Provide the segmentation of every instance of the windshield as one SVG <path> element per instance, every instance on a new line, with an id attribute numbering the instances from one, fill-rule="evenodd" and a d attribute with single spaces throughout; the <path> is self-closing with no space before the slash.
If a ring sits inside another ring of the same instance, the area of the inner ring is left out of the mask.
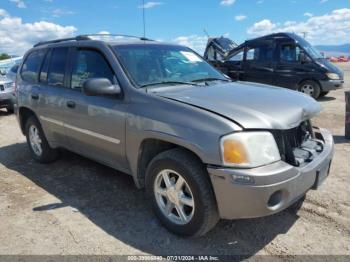
<path id="1" fill-rule="evenodd" d="M 208 79 L 215 79 L 227 81 L 225 77 L 206 62 L 203 59 L 188 48 L 179 46 L 165 45 L 156 45 L 135 44 L 131 45 L 118 45 L 113 47 L 119 60 L 122 64 L 131 79 L 140 87 L 150 85 L 157 83 L 167 83 L 177 84 L 186 83 Z"/>
<path id="2" fill-rule="evenodd" d="M 318 50 L 317 50 L 308 42 L 302 38 L 298 38 L 297 41 L 301 47 L 305 50 L 308 55 L 309 55 L 314 59 L 318 59 L 323 58 L 323 57 Z"/>
<path id="3" fill-rule="evenodd" d="M 229 51 L 235 48 L 236 46 L 237 48 L 237 44 L 236 44 L 230 39 L 222 37 L 218 38 L 215 38 L 213 41 L 217 43 L 225 52 Z"/>

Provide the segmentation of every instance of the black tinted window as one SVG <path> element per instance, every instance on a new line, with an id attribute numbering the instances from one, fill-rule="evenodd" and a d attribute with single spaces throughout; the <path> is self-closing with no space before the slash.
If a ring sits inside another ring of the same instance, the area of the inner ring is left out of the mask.
<path id="1" fill-rule="evenodd" d="M 74 58 L 73 66 L 71 82 L 71 87 L 75 89 L 81 88 L 83 84 L 87 79 L 92 78 L 108 78 L 113 83 L 113 73 L 108 63 L 105 59 L 102 54 L 97 51 L 93 50 L 78 50 L 77 53 L 75 60 Z"/>
<path id="2" fill-rule="evenodd" d="M 291 62 L 295 62 L 299 61 L 300 53 L 300 48 L 293 43 L 292 44 L 288 43 L 284 44 L 281 44 L 280 59 L 282 61 Z"/>
<path id="3" fill-rule="evenodd" d="M 42 66 L 39 77 L 39 81 L 43 83 L 46 83 L 47 81 L 47 77 L 49 66 L 50 59 L 51 55 L 51 51 L 49 51 L 46 55 L 45 59 Z"/>
<path id="4" fill-rule="evenodd" d="M 256 61 L 263 62 L 272 61 L 273 59 L 273 55 L 274 49 L 273 45 L 267 44 L 263 44 L 253 47 L 249 47 L 247 51 L 246 60 L 251 61 Z"/>
<path id="5" fill-rule="evenodd" d="M 21 75 L 23 79 L 24 80 L 30 82 L 36 82 L 38 77 L 38 71 L 45 53 L 45 51 L 43 50 L 36 50 L 38 51 L 34 51 L 28 55 L 22 67 L 21 71 Z"/>
<path id="6" fill-rule="evenodd" d="M 49 85 L 58 86 L 63 86 L 64 84 L 64 77 L 66 61 L 67 60 L 68 48 L 55 48 L 57 49 L 53 49 L 49 65 L 49 70 L 47 80 Z"/>

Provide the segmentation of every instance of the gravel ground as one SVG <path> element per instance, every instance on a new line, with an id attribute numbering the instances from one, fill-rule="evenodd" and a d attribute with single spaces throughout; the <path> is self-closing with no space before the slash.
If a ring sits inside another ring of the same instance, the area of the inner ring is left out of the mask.
<path id="1" fill-rule="evenodd" d="M 170 255 L 181 254 L 209 254 L 213 255 L 236 254 L 250 256 L 257 254 L 288 255 L 337 254 L 350 255 L 350 175 L 350 140 L 344 139 L 344 89 L 331 93 L 320 101 L 324 109 L 321 115 L 314 121 L 316 125 L 330 129 L 335 136 L 336 150 L 330 176 L 318 191 L 309 191 L 300 209 L 296 210 L 289 209 L 278 214 L 264 218 L 232 221 L 222 221 L 206 236 L 195 239 L 183 239 L 168 233 L 156 220 L 144 198 L 144 192 L 136 189 L 131 178 L 80 156 L 66 152 L 61 159 L 50 165 L 37 164 L 31 159 L 23 137 L 14 116 L 0 110 L 0 254 L 27 254 L 46 255 L 69 254 L 92 254 L 97 255 L 136 254 Z M 350 63 L 342 65 L 350 81 Z M 350 90 L 349 80 L 345 89 Z"/>

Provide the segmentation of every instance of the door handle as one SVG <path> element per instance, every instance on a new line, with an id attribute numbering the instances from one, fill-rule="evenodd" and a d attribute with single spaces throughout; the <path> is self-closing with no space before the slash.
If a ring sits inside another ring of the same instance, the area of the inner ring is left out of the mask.
<path id="1" fill-rule="evenodd" d="M 35 100 L 38 100 L 39 98 L 39 94 L 31 94 L 31 98 Z"/>
<path id="2" fill-rule="evenodd" d="M 75 104 L 76 105 L 74 101 L 67 101 L 67 105 L 66 103 L 67 107 L 71 108 L 75 108 Z"/>

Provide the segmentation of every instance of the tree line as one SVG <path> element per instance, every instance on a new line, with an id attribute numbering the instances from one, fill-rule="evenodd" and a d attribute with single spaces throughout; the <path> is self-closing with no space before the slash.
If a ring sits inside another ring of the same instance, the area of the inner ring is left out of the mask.
<path id="1" fill-rule="evenodd" d="M 12 57 L 6 53 L 1 53 L 0 56 L 0 60 L 10 59 Z"/>

